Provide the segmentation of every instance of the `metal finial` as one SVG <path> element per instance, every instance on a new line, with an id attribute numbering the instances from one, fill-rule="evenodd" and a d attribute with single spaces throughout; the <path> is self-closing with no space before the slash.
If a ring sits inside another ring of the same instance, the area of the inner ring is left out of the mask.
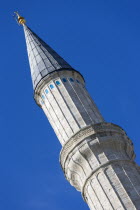
<path id="1" fill-rule="evenodd" d="M 21 16 L 20 16 L 18 12 L 13 12 L 16 14 L 17 18 L 16 19 L 19 24 L 24 25 L 26 22 L 25 18 Z"/>

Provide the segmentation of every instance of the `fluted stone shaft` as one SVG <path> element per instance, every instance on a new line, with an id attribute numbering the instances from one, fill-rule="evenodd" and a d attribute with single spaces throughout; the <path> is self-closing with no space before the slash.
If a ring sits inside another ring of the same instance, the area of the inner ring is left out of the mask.
<path id="1" fill-rule="evenodd" d="M 63 71 L 59 72 L 55 72 L 45 80 L 45 84 L 43 83 L 35 92 L 35 98 L 37 102 L 42 108 L 47 116 L 59 140 L 62 145 L 66 142 L 76 133 L 82 128 L 88 125 L 93 124 L 99 123 L 104 121 L 96 106 L 91 98 L 88 93 L 85 87 L 84 81 L 80 74 L 75 71 Z"/>
<path id="2" fill-rule="evenodd" d="M 128 210 L 140 209 L 140 168 L 135 164 L 134 160 L 135 154 L 134 156 L 133 146 L 131 141 L 126 134 L 120 127 L 110 123 L 103 122 L 98 124 L 88 126 L 73 136 L 63 147 L 61 152 L 60 161 L 66 177 L 69 182 L 78 190 L 82 192 L 84 200 L 88 203 L 90 209 L 95 210 L 118 210 L 130 209 Z"/>
<path id="3" fill-rule="evenodd" d="M 92 210 L 131 210 L 140 209 L 140 169 L 134 161 L 135 156 L 132 142 L 127 136 L 123 129 L 116 125 L 110 123 L 106 123 L 95 104 L 86 90 L 84 79 L 81 74 L 74 69 L 33 32 L 28 27 L 24 25 L 27 48 L 31 70 L 32 79 L 34 90 L 34 97 L 38 105 L 43 109 L 59 140 L 62 145 L 62 150 L 60 156 L 60 162 L 66 178 L 77 190 L 81 192 L 84 199 Z"/>

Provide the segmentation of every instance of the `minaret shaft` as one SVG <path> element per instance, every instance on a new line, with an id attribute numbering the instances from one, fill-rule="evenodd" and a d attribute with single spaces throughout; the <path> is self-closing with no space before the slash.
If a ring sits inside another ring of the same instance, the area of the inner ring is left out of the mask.
<path id="1" fill-rule="evenodd" d="M 60 157 L 60 161 L 66 177 L 69 182 L 78 190 L 82 192 L 84 200 L 88 203 L 90 209 L 94 210 L 99 210 L 106 209 L 104 210 L 133 209 L 140 209 L 140 168 L 135 164 L 134 160 L 135 156 L 131 140 L 127 136 L 126 134 L 120 127 L 110 123 L 103 122 L 98 124 L 88 126 L 80 131 L 74 136 L 63 146 Z"/>
<path id="2" fill-rule="evenodd" d="M 98 109 L 86 89 L 84 80 L 81 74 L 75 70 L 51 48 L 24 24 L 24 28 L 32 78 L 34 90 L 34 96 L 37 103 L 44 111 L 54 130 L 59 140 L 63 147 L 60 156 L 60 162 L 66 178 L 76 189 L 82 193 L 84 199 L 92 210 L 124 210 L 128 209 L 132 210 L 136 209 L 140 209 L 140 170 L 134 161 L 135 156 L 132 143 L 123 130 L 119 126 L 105 122 Z"/>
<path id="3" fill-rule="evenodd" d="M 84 82 L 81 76 L 76 72 L 68 71 L 70 72 L 64 71 L 60 71 L 62 72 L 52 74 L 53 79 L 52 79 L 47 83 L 43 87 L 40 93 L 40 99 L 38 99 L 41 106 L 48 118 L 56 134 L 62 145 L 66 142 L 75 134 L 82 128 L 88 125 L 103 122 L 103 119 L 96 106 L 86 90 Z"/>

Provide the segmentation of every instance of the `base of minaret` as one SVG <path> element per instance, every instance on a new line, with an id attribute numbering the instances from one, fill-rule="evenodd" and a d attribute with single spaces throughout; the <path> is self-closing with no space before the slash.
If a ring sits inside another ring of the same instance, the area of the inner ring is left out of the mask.
<path id="1" fill-rule="evenodd" d="M 60 159 L 61 165 L 67 180 L 79 191 L 81 191 L 84 199 L 92 210 L 120 210 L 127 209 L 131 210 L 138 209 L 140 210 L 140 169 L 134 161 L 135 156 L 132 142 L 127 136 L 123 129 L 118 126 L 111 123 L 101 123 L 99 124 L 91 125 L 86 127 L 82 129 L 76 134 L 64 145 L 60 155 Z"/>

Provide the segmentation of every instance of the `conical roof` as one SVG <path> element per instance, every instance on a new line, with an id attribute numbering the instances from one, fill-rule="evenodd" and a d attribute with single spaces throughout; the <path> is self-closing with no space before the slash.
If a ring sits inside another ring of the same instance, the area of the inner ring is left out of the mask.
<path id="1" fill-rule="evenodd" d="M 24 29 L 26 42 L 29 60 L 31 72 L 32 80 L 34 89 L 36 88 L 38 84 L 41 80 L 43 78 L 49 74 L 55 71 L 62 70 L 62 69 L 69 70 L 75 70 L 61 57 L 48 45 L 33 32 L 27 25 L 23 25 Z"/>

